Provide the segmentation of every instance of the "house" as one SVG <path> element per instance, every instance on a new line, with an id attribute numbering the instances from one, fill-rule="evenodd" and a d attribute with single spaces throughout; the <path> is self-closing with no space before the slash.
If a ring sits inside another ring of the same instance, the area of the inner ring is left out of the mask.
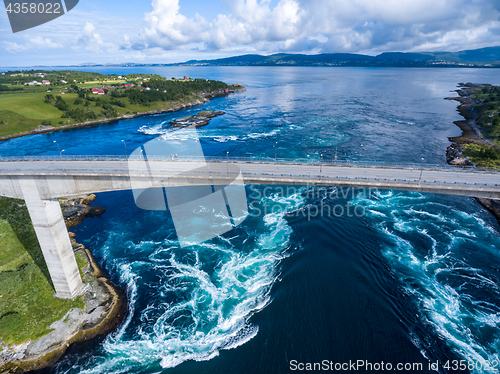
<path id="1" fill-rule="evenodd" d="M 150 87 L 146 87 L 145 89 L 146 91 L 150 91 Z"/>
<path id="2" fill-rule="evenodd" d="M 61 80 L 61 83 L 66 84 L 67 82 L 65 80 Z"/>
<path id="3" fill-rule="evenodd" d="M 125 83 L 122 83 L 121 86 L 124 87 L 132 87 L 133 86 L 132 83 L 127 83 L 129 82 Z"/>
<path id="4" fill-rule="evenodd" d="M 46 80 L 42 80 L 42 84 L 49 85 L 50 85 L 50 81 Z"/>
<path id="5" fill-rule="evenodd" d="M 100 89 L 103 90 L 107 90 L 110 88 L 108 86 L 104 86 Z"/>
<path id="6" fill-rule="evenodd" d="M 97 88 L 93 88 L 95 89 L 92 89 L 92 93 L 94 94 L 103 95 L 106 93 L 102 90 Z"/>

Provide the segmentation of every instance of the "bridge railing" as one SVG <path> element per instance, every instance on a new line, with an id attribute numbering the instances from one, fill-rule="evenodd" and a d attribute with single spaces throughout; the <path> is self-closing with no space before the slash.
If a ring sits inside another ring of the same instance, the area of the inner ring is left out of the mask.
<path id="1" fill-rule="evenodd" d="M 393 162 L 366 160 L 324 160 L 308 158 L 282 158 L 260 157 L 231 157 L 209 156 L 147 156 L 148 161 L 187 161 L 233 163 L 262 163 L 280 165 L 306 165 L 373 168 L 402 169 L 446 171 L 487 172 L 496 173 L 500 173 L 500 169 L 496 168 L 479 168 L 473 165 L 457 165 L 441 164 L 419 163 Z M 118 161 L 139 160 L 143 159 L 143 156 L 107 155 L 44 155 L 40 156 L 0 156 L 0 162 L 18 162 L 51 161 L 55 162 L 66 161 Z"/>

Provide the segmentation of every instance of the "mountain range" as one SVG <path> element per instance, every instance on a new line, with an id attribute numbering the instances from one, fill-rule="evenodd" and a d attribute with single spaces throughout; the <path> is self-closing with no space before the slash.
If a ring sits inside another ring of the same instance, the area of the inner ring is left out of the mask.
<path id="1" fill-rule="evenodd" d="M 487 67 L 500 68 L 500 46 L 454 52 L 385 52 L 376 56 L 347 53 L 325 53 L 312 55 L 302 54 L 292 54 L 282 53 L 270 55 L 251 54 L 210 60 L 192 60 L 180 63 L 158 64 L 124 63 L 119 66 L 344 66 L 415 67 Z M 82 66 L 100 66 L 92 64 L 79 65 Z"/>

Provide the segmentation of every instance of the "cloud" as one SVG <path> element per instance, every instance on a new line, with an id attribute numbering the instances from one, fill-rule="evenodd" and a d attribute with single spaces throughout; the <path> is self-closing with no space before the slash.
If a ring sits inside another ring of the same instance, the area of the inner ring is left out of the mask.
<path id="1" fill-rule="evenodd" d="M 422 50 L 456 50 L 500 44 L 500 8 L 498 0 L 280 0 L 272 9 L 270 0 L 235 0 L 227 3 L 229 12 L 218 15 L 210 21 L 197 14 L 191 19 L 180 13 L 179 0 L 152 0 L 152 10 L 144 16 L 146 26 L 142 38 L 130 43 L 137 49 L 159 47 L 165 50 L 192 49 L 194 44 L 201 44 L 205 50 L 215 50 L 220 51 L 245 48 L 263 52 L 290 51 L 303 52 L 373 52 L 391 50 L 411 51 Z"/>
<path id="2" fill-rule="evenodd" d="M 115 44 L 103 42 L 100 35 L 96 30 L 95 26 L 91 22 L 86 22 L 85 26 L 84 26 L 80 36 L 79 36 L 77 41 L 77 45 L 84 45 L 86 50 L 94 52 L 99 52 L 103 49 L 101 48 L 112 49 Z"/>
<path id="3" fill-rule="evenodd" d="M 49 49 L 62 48 L 63 46 L 55 42 L 48 38 L 44 38 L 40 36 L 36 36 L 31 38 L 26 37 L 27 42 L 24 44 L 19 44 L 15 42 L 3 41 L 4 49 L 11 53 L 25 52 L 25 51 L 41 49 Z"/>

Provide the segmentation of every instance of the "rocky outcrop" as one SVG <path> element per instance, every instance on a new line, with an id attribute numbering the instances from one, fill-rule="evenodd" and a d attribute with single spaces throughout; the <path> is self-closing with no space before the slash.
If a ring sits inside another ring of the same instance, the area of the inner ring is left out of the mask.
<path id="1" fill-rule="evenodd" d="M 447 148 L 446 155 L 447 162 L 451 165 L 460 165 L 465 166 L 474 165 L 469 159 L 469 158 L 464 156 L 462 152 L 462 150 L 459 144 L 452 144 Z"/>
<path id="2" fill-rule="evenodd" d="M 195 115 L 181 118 L 173 120 L 169 124 L 174 127 L 186 127 L 193 126 L 197 128 L 200 127 L 205 126 L 209 123 L 210 119 L 215 117 L 221 115 L 225 114 L 225 112 L 219 111 L 202 111 Z"/>
<path id="3" fill-rule="evenodd" d="M 498 200 L 487 199 L 481 198 L 476 198 L 476 200 L 493 214 L 496 218 L 500 225 L 500 201 Z"/>
<path id="4" fill-rule="evenodd" d="M 60 199 L 60 203 L 64 218 L 68 229 L 76 226 L 82 223 L 83 220 L 87 217 L 92 217 L 99 216 L 105 212 L 105 208 L 99 206 L 93 207 L 88 206 L 96 199 L 96 194 L 91 194 L 86 196 L 78 198 L 72 199 Z"/>

